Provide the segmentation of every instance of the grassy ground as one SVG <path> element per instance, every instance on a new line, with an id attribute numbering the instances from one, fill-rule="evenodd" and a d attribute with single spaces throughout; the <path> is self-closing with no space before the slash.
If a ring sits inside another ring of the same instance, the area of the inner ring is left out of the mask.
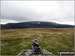
<path id="1" fill-rule="evenodd" d="M 1 30 L 1 54 L 4 55 L 17 55 L 21 50 L 25 49 L 28 50 L 26 49 L 31 49 L 32 45 L 32 40 L 37 39 L 38 39 L 38 40 L 40 43 L 42 49 L 45 49 L 55 54 L 56 54 L 60 51 L 74 51 L 74 28 L 28 28 L 24 29 L 7 29 L 3 30 L 5 29 Z"/>

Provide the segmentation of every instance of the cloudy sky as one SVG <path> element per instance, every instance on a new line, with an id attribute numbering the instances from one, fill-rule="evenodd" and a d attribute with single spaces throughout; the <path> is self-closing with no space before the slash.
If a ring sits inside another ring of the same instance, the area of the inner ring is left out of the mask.
<path id="1" fill-rule="evenodd" d="M 1 1 L 1 24 L 12 23 L 22 22 L 33 21 L 43 21 L 54 22 L 62 24 L 67 24 L 74 25 L 74 1 Z"/>

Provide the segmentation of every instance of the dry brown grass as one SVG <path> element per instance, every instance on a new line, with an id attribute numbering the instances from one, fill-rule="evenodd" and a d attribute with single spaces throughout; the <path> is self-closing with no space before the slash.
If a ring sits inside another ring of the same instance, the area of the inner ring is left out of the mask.
<path id="1" fill-rule="evenodd" d="M 1 42 L 2 50 L 1 48 L 2 54 L 10 54 L 8 55 L 14 54 L 12 55 L 17 54 L 23 49 L 27 49 L 31 48 L 33 38 L 34 39 L 38 39 L 38 40 L 40 43 L 42 49 L 47 49 L 49 51 L 54 52 L 52 53 L 56 54 L 60 51 L 74 51 L 74 28 L 27 28 L 23 29 L 5 29 L 1 30 Z"/>

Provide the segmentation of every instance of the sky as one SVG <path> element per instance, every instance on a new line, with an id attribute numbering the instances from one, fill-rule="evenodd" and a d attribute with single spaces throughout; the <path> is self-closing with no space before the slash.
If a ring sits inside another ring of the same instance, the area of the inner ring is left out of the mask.
<path id="1" fill-rule="evenodd" d="M 1 24 L 12 23 L 24 22 L 31 21 L 41 21 L 54 22 L 62 24 L 65 24 L 74 25 L 74 1 L 1 1 Z"/>

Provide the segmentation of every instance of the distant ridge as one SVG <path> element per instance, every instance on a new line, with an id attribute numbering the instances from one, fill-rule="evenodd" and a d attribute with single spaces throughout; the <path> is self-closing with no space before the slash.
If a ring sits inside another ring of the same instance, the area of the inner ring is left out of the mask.
<path id="1" fill-rule="evenodd" d="M 15 23 L 10 23 L 4 24 L 6 25 L 1 24 L 1 29 L 12 29 L 25 28 L 73 28 L 74 26 L 73 25 L 69 25 L 59 24 L 53 22 L 49 22 L 37 21 L 30 21 L 28 22 Z"/>

